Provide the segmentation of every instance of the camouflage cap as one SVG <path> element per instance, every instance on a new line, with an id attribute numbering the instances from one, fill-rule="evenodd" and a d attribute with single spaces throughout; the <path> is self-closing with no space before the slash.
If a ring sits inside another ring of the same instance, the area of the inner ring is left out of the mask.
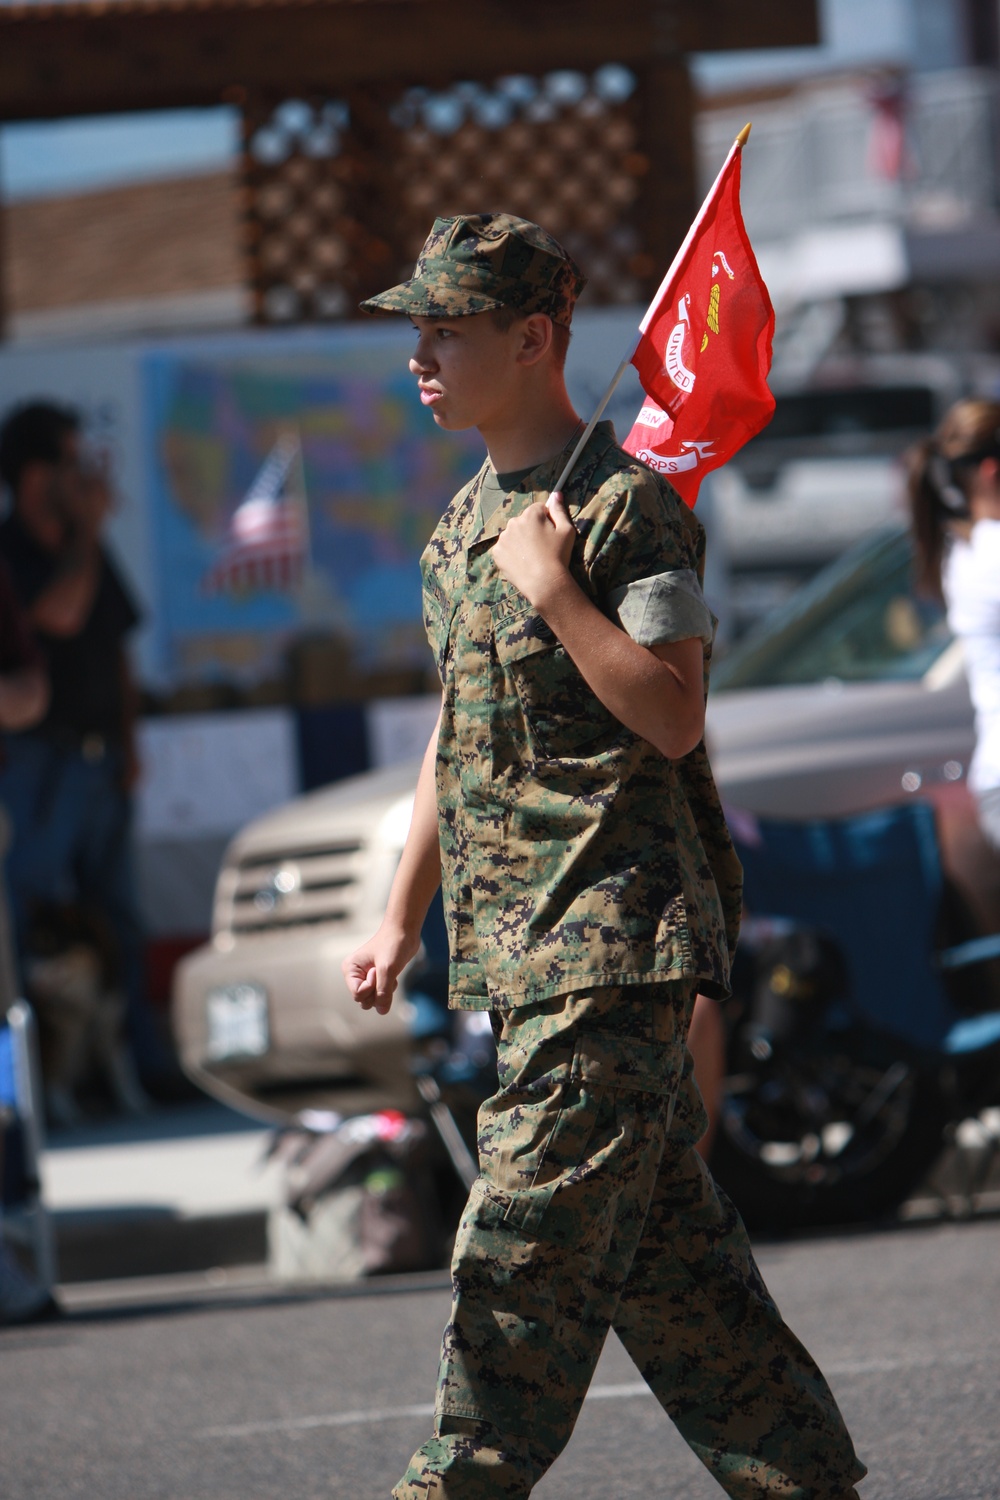
<path id="1" fill-rule="evenodd" d="M 502 212 L 437 218 L 417 261 L 412 278 L 359 304 L 363 312 L 394 312 L 433 317 L 457 317 L 506 308 L 525 314 L 544 312 L 557 324 L 570 325 L 574 304 L 586 281 L 573 259 L 550 234 L 529 221 Z"/>

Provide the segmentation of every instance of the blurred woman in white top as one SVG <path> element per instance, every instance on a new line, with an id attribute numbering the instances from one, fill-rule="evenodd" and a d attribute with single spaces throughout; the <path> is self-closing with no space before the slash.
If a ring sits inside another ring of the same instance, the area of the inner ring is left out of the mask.
<path id="1" fill-rule="evenodd" d="M 909 470 L 909 490 L 919 586 L 945 601 L 950 629 L 962 642 L 975 715 L 976 744 L 967 782 L 977 801 L 981 828 L 988 842 L 1000 853 L 1000 402 L 968 399 L 952 405 L 933 436 L 912 452 Z"/>

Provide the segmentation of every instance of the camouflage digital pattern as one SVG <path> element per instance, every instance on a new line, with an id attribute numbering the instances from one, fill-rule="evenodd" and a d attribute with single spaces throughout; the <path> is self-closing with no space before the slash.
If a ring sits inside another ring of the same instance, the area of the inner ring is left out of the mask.
<path id="1" fill-rule="evenodd" d="M 682 982 L 564 996 L 506 1010 L 498 1043 L 499 1090 L 480 1111 L 480 1175 L 460 1224 L 453 1261 L 453 1306 L 441 1353 L 434 1436 L 418 1450 L 393 1496 L 404 1500 L 522 1500 L 567 1445 L 609 1328 L 614 1327 L 637 1367 L 690 1446 L 734 1500 L 841 1500 L 864 1473 L 826 1380 L 784 1323 L 762 1281 L 738 1215 L 714 1184 L 693 1147 L 706 1124 L 685 1044 L 695 987 Z"/>
<path id="2" fill-rule="evenodd" d="M 450 504 L 422 557 L 425 623 L 445 694 L 436 770 L 443 884 L 451 953 L 450 1003 L 467 1008 L 529 1003 L 570 990 L 680 978 L 696 979 L 706 992 L 725 995 L 739 928 L 742 872 L 732 846 L 703 744 L 681 760 L 670 760 L 615 718 L 594 695 L 548 626 L 492 562 L 491 546 L 508 519 L 549 494 L 566 454 L 532 471 L 483 522 L 478 502 L 487 467 Z M 702 578 L 704 531 L 667 482 L 619 448 L 609 422 L 597 426 L 565 489 L 578 534 L 570 569 L 586 593 L 610 616 L 610 598 L 631 582 L 672 571 Z M 706 687 L 711 647 L 705 646 Z"/>
<path id="3" fill-rule="evenodd" d="M 418 259 L 411 279 L 359 304 L 365 312 L 390 312 L 433 317 L 456 317 L 509 308 L 524 314 L 545 313 L 556 323 L 569 326 L 576 300 L 586 282 L 572 258 L 552 236 L 535 224 L 511 215 L 490 213 L 436 219 Z"/>

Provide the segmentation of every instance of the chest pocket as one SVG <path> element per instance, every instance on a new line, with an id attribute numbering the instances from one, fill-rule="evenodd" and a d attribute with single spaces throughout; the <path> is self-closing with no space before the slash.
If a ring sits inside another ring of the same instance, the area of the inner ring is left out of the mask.
<path id="1" fill-rule="evenodd" d="M 512 681 L 528 731 L 532 751 L 537 757 L 553 759 L 594 754 L 622 732 L 623 726 L 596 697 L 546 622 L 531 607 L 514 615 L 494 617 L 494 637 L 498 659 L 506 677 Z"/>

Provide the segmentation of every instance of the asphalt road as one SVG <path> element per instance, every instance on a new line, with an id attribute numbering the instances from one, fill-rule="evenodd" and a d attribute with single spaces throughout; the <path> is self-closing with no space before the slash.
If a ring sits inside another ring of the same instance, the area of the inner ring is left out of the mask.
<path id="1" fill-rule="evenodd" d="M 344 1291 L 287 1294 L 248 1285 L 189 1292 L 181 1281 L 129 1298 L 127 1284 L 104 1288 L 97 1303 L 80 1302 L 62 1322 L 0 1332 L 0 1491 L 7 1500 L 358 1500 L 385 1500 L 411 1452 L 427 1433 L 438 1340 L 449 1296 L 438 1274 Z M 987 1220 L 759 1244 L 758 1259 L 784 1314 L 824 1367 L 872 1474 L 862 1487 L 863 1500 L 990 1500 L 1000 1495 L 1000 1442 L 996 1399 L 1000 1384 L 1000 1217 Z M 621 1347 L 613 1340 L 604 1355 L 571 1446 L 535 1492 L 539 1500 L 709 1500 L 720 1493 L 642 1386 Z"/>

